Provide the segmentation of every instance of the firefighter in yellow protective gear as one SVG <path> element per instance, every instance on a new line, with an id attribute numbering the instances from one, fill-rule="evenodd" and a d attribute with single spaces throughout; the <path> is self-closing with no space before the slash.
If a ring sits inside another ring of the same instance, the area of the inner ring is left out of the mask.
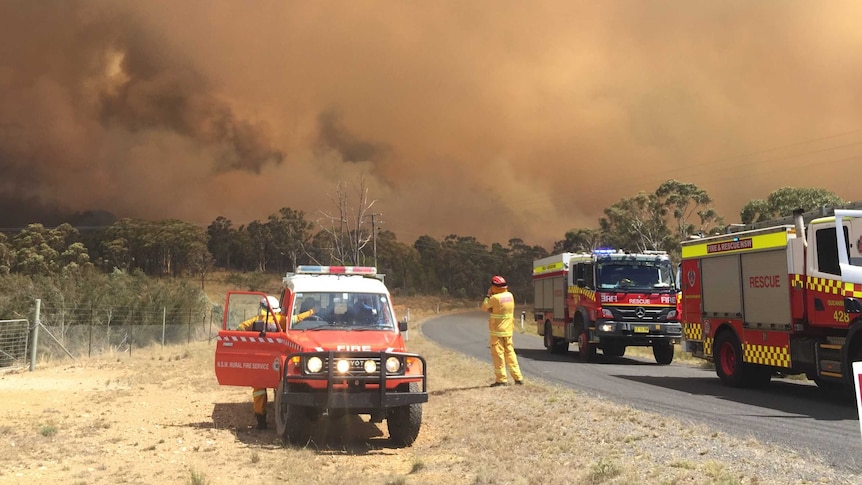
<path id="1" fill-rule="evenodd" d="M 494 276 L 491 281 L 491 285 L 486 296 L 481 304 L 481 308 L 490 312 L 489 325 L 491 354 L 494 366 L 495 380 L 491 387 L 503 386 L 507 385 L 507 367 L 513 378 L 515 383 L 519 385 L 523 384 L 523 378 L 513 345 L 512 338 L 514 327 L 514 297 L 508 289 L 506 280 L 501 276 Z"/>
<path id="2" fill-rule="evenodd" d="M 286 324 L 286 317 L 282 312 L 278 300 L 271 295 L 261 299 L 259 314 L 239 324 L 238 330 L 249 331 L 262 331 L 264 325 L 267 332 L 271 332 L 284 331 Z M 268 400 L 268 392 L 266 388 L 253 388 L 252 392 L 253 400 L 253 407 L 258 429 L 266 429 L 266 408 Z M 316 309 L 312 308 L 311 309 L 297 315 L 292 318 L 292 322 L 298 322 L 314 314 Z M 259 328 L 255 327 L 255 322 L 261 322 L 263 325 Z"/>
<path id="3" fill-rule="evenodd" d="M 284 327 L 284 317 L 281 313 L 281 309 L 278 300 L 271 295 L 261 299 L 259 314 L 243 322 L 238 326 L 238 330 L 251 331 L 263 331 L 262 327 L 255 327 L 255 322 L 262 322 L 267 332 L 272 332 L 283 331 Z M 268 400 L 268 392 L 266 388 L 253 388 L 252 392 L 254 413 L 257 421 L 257 429 L 266 429 L 266 408 Z"/>

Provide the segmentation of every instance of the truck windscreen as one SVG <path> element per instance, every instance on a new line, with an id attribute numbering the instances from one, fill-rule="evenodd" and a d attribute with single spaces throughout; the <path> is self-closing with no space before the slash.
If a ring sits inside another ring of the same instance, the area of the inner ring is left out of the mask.
<path id="1" fill-rule="evenodd" d="M 621 291 L 667 291 L 674 290 L 673 273 L 670 261 L 611 261 L 599 263 L 597 267 L 597 277 L 598 289 L 613 289 Z"/>

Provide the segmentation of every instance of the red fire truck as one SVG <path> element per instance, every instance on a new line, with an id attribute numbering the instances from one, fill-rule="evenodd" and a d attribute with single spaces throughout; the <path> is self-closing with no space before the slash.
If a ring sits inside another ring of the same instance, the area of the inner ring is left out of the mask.
<path id="1" fill-rule="evenodd" d="M 681 342 L 681 330 L 677 310 L 677 289 L 674 280 L 674 271 L 669 257 L 664 251 L 651 251 L 635 254 L 601 248 L 590 253 L 562 253 L 534 261 L 533 270 L 534 294 L 534 311 L 538 334 L 544 336 L 544 346 L 551 352 L 567 352 L 570 342 L 577 342 L 581 361 L 590 361 L 595 357 L 597 348 L 601 348 L 604 355 L 616 357 L 624 355 L 627 346 L 651 346 L 656 360 L 661 365 L 671 364 L 674 354 L 674 345 Z"/>
<path id="2" fill-rule="evenodd" d="M 396 321 L 389 292 L 373 267 L 299 266 L 296 273 L 285 276 L 280 301 L 279 328 L 267 330 L 263 316 L 253 332 L 237 330 L 238 324 L 256 316 L 264 294 L 255 292 L 228 292 L 222 329 L 219 333 L 215 354 L 215 371 L 219 384 L 275 389 L 275 420 L 278 434 L 287 443 L 303 445 L 310 439 L 315 423 L 325 416 L 336 417 L 350 414 L 369 415 L 372 422 L 381 423 L 385 418 L 391 440 L 400 445 L 411 445 L 418 435 L 422 418 L 422 404 L 428 400 L 425 360 L 419 355 L 406 352 L 403 334 L 407 329 L 407 320 Z"/>
<path id="3" fill-rule="evenodd" d="M 852 362 L 862 359 L 862 211 L 845 209 L 823 210 L 803 214 L 800 210 L 794 217 L 741 228 L 738 232 L 686 241 L 682 245 L 681 282 L 683 298 L 684 348 L 695 356 L 714 362 L 717 374 L 723 384 L 736 387 L 757 387 L 767 385 L 774 374 L 804 374 L 822 387 L 843 388 L 852 385 Z"/>

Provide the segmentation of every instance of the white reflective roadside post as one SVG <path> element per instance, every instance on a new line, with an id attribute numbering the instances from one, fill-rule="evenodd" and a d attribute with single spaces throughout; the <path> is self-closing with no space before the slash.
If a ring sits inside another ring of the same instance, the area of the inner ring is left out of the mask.
<path id="1" fill-rule="evenodd" d="M 862 389 L 862 362 L 853 362 L 853 368 L 854 382 L 856 397 L 856 403 L 860 421 L 860 433 L 862 433 L 862 394 L 860 394 L 860 389 Z"/>

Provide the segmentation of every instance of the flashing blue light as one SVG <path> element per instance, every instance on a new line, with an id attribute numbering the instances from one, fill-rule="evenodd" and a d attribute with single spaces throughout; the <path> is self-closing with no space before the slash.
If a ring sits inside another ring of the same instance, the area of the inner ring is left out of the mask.
<path id="1" fill-rule="evenodd" d="M 592 254 L 599 256 L 600 255 L 611 255 L 616 253 L 616 250 L 615 250 L 611 248 L 597 248 L 592 251 Z"/>

